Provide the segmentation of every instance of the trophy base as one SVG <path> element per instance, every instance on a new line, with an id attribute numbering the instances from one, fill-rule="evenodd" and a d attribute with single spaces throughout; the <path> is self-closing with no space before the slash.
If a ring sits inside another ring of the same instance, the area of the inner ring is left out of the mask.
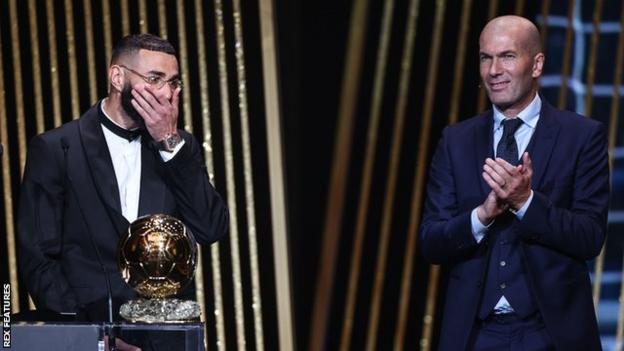
<path id="1" fill-rule="evenodd" d="M 120 315 L 125 319 L 132 322 L 153 323 L 171 323 L 198 322 L 200 319 L 200 311 L 199 304 L 194 301 L 175 299 L 140 299 L 129 301 L 123 304 L 120 309 Z"/>

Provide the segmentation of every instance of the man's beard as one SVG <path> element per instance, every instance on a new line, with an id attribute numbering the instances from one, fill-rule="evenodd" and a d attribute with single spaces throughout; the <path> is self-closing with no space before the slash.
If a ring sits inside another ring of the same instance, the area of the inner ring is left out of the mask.
<path id="1" fill-rule="evenodd" d="M 125 83 L 123 87 L 121 94 L 121 105 L 123 109 L 130 118 L 137 124 L 139 128 L 144 128 L 145 124 L 143 119 L 133 106 L 131 102 L 133 98 L 131 92 L 133 87 L 129 83 Z"/>

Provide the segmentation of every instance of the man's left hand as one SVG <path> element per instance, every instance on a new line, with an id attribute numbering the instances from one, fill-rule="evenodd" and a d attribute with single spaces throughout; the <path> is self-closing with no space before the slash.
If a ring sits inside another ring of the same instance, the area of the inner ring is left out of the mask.
<path id="1" fill-rule="evenodd" d="M 493 159 L 487 158 L 484 167 L 483 178 L 488 184 L 499 198 L 509 205 L 513 209 L 517 209 L 521 208 L 531 195 L 531 179 L 533 171 L 531 159 L 526 151 L 523 155 L 523 165 L 514 166 L 500 158 Z"/>
<path id="2" fill-rule="evenodd" d="M 160 94 L 153 88 L 145 84 L 136 84 L 132 90 L 132 104 L 138 113 L 143 117 L 146 128 L 154 140 L 161 141 L 168 135 L 175 133 L 177 129 L 177 121 L 179 112 L 178 108 L 180 88 L 175 89 L 170 98 L 162 94 Z M 163 88 L 169 89 L 169 86 Z"/>

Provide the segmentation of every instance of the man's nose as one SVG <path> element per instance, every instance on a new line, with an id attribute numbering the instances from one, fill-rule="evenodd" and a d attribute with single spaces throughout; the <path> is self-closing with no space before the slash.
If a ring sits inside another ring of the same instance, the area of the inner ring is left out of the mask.
<path id="1" fill-rule="evenodd" d="M 489 68 L 489 72 L 488 72 L 490 76 L 496 76 L 502 73 L 502 69 L 501 62 L 497 57 L 493 58 L 491 64 Z"/>
<path id="2" fill-rule="evenodd" d="M 158 91 L 159 95 L 165 98 L 170 101 L 173 95 L 174 89 L 167 81 Z"/>

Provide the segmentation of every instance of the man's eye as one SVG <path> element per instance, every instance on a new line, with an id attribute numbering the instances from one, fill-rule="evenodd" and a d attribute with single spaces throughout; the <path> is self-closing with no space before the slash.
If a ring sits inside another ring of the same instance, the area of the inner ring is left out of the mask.
<path id="1" fill-rule="evenodd" d="M 161 80 L 161 78 L 157 76 L 150 76 L 148 77 L 147 78 L 147 82 L 150 84 L 156 84 L 160 82 Z"/>

